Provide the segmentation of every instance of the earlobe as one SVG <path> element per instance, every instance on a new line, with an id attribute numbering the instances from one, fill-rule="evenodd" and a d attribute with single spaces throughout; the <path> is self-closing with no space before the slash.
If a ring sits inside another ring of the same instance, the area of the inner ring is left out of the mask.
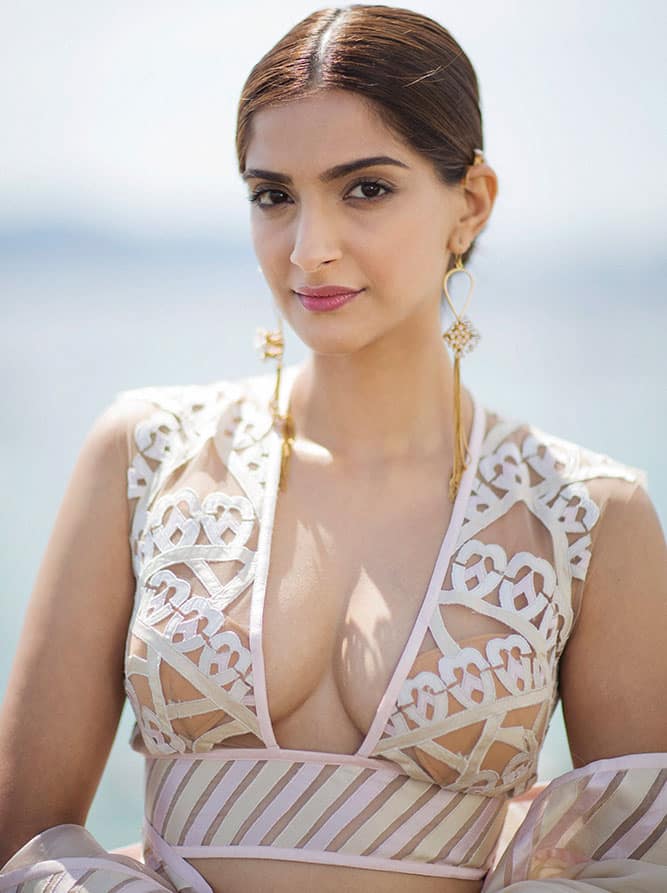
<path id="1" fill-rule="evenodd" d="M 447 244 L 446 251 L 450 256 L 450 268 L 453 264 L 453 260 L 456 255 L 464 255 L 470 247 L 472 240 L 468 240 L 460 234 L 451 238 Z"/>

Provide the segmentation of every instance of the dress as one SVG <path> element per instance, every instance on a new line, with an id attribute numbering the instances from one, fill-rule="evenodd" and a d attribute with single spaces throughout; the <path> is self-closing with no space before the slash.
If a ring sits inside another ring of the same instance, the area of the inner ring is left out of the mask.
<path id="1" fill-rule="evenodd" d="M 0 872 L 0 891 L 33 889 L 67 865 L 74 884 L 81 872 L 97 871 L 93 889 L 111 891 L 125 879 L 126 889 L 211 891 L 187 859 L 241 857 L 305 861 L 442 877 L 485 879 L 484 891 L 496 891 L 529 877 L 550 878 L 607 860 L 621 872 L 636 869 L 667 890 L 666 754 L 644 754 L 597 762 L 560 777 L 535 800 L 522 827 L 496 868 L 498 842 L 510 798 L 528 791 L 536 780 L 539 752 L 558 699 L 558 662 L 576 620 L 603 503 L 591 495 L 591 481 L 614 476 L 646 488 L 646 473 L 515 419 L 502 417 L 475 400 L 467 466 L 419 612 L 365 738 L 355 755 L 293 750 L 278 746 L 269 714 L 262 644 L 263 607 L 278 489 L 281 443 L 268 411 L 273 375 L 203 385 L 150 387 L 121 392 L 115 400 L 141 403 L 147 408 L 128 434 L 128 498 L 131 502 L 130 544 L 137 589 L 125 652 L 125 688 L 136 718 L 130 745 L 145 756 L 144 865 L 103 851 L 80 826 L 58 826 L 26 844 Z M 598 814 L 596 832 L 581 838 L 581 815 Z M 281 399 L 284 408 L 297 367 L 285 369 Z M 258 746 L 233 747 L 235 736 L 254 735 Z M 210 486 L 194 485 L 208 469 Z"/>

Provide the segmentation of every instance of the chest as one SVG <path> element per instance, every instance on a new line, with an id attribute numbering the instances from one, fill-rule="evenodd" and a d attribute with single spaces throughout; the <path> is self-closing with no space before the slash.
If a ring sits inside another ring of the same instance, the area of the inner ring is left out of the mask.
<path id="1" fill-rule="evenodd" d="M 272 528 L 269 566 L 262 615 L 262 639 L 269 710 L 278 736 L 299 738 L 313 722 L 324 736 L 348 735 L 351 740 L 367 731 L 405 646 L 423 602 L 452 513 L 446 490 L 446 474 L 433 475 L 433 467 L 377 469 L 354 474 L 328 470 L 293 456 L 287 489 L 279 492 Z"/>
<path id="2" fill-rule="evenodd" d="M 125 665 L 126 687 L 146 746 L 152 754 L 279 745 L 289 749 L 394 757 L 408 774 L 464 787 L 471 784 L 507 789 L 530 780 L 554 695 L 555 645 L 560 630 L 569 628 L 571 613 L 557 581 L 549 531 L 534 522 L 515 471 L 496 481 L 501 459 L 478 461 L 484 427 L 480 420 L 471 448 L 474 475 L 467 475 L 453 506 L 447 492 L 449 469 L 443 456 L 351 471 L 292 455 L 287 490 L 278 490 L 279 444 L 249 437 L 206 444 L 171 473 L 152 478 L 143 464 L 137 468 L 150 484 L 136 510 L 136 612 L 129 631 Z M 510 446 L 513 470 L 519 453 Z"/>

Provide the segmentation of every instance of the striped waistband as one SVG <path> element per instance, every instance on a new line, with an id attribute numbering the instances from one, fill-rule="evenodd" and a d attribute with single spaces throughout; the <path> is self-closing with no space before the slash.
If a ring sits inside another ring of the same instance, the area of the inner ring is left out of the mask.
<path id="1" fill-rule="evenodd" d="M 152 838 L 183 859 L 218 857 L 286 859 L 429 875 L 481 879 L 491 866 L 504 819 L 506 803 L 505 799 L 452 791 L 407 776 L 377 760 L 365 760 L 362 764 L 325 754 L 299 759 L 289 750 L 256 757 L 248 750 L 233 752 L 146 759 L 145 821 Z"/>

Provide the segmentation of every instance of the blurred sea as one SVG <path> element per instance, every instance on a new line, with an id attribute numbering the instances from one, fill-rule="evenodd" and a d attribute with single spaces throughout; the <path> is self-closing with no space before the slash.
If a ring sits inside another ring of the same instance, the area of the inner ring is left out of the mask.
<path id="1" fill-rule="evenodd" d="M 48 227 L 0 232 L 0 360 L 3 381 L 0 456 L 4 502 L 2 539 L 4 543 L 3 586 L 0 596 L 0 691 L 4 691 L 26 606 L 63 493 L 87 428 L 119 390 L 147 385 L 201 383 L 271 370 L 256 358 L 251 342 L 257 325 L 274 326 L 272 300 L 247 237 L 227 241 L 211 236 L 155 241 L 80 229 Z M 664 527 L 667 516 L 667 363 L 664 338 L 667 327 L 664 255 L 637 259 L 568 247 L 540 252 L 503 249 L 482 237 L 470 265 L 476 288 L 468 313 L 482 337 L 479 347 L 462 361 L 462 378 L 485 405 L 646 470 L 650 493 Z M 116 740 L 89 817 L 88 828 L 107 849 L 139 839 L 142 807 L 142 760 L 127 746 L 132 721 L 126 704 Z M 540 779 L 547 779 L 571 768 L 560 710 L 554 716 L 540 762 Z M 299 362 L 305 355 L 304 346 L 288 331 L 285 363 Z"/>

